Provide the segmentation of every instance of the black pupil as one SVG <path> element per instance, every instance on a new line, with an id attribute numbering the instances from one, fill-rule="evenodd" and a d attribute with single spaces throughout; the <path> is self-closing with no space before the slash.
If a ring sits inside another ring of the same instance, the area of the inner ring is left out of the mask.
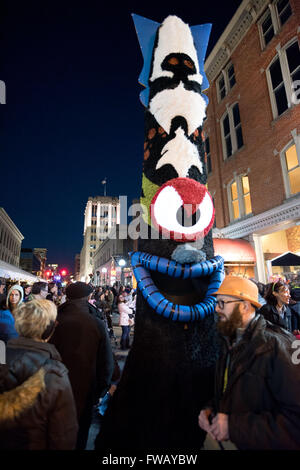
<path id="1" fill-rule="evenodd" d="M 189 216 L 190 212 L 189 210 L 185 210 L 185 206 L 183 204 L 178 210 L 176 214 L 176 219 L 179 224 L 184 227 L 190 227 L 196 225 L 200 218 L 200 212 L 199 208 L 190 215 Z M 188 208 L 190 208 L 189 205 Z"/>

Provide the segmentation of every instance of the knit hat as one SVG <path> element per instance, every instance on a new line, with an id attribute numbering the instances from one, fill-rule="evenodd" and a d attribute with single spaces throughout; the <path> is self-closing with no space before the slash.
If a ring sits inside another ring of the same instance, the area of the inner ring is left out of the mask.
<path id="1" fill-rule="evenodd" d="M 20 300 L 18 304 L 18 307 L 23 301 L 24 296 L 23 289 L 20 285 L 16 284 L 18 285 L 13 285 L 9 290 L 7 294 L 6 303 L 7 308 L 9 308 L 9 299 L 10 295 L 13 290 L 16 290 L 20 292 Z"/>
<path id="2" fill-rule="evenodd" d="M 93 291 L 93 288 L 89 285 L 83 282 L 78 281 L 78 282 L 69 285 L 66 289 L 66 295 L 68 299 L 77 299 L 89 296 Z"/>

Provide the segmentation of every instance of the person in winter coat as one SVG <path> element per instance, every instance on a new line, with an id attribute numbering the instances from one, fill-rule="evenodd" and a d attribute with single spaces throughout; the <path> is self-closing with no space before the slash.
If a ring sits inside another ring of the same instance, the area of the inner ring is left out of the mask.
<path id="1" fill-rule="evenodd" d="M 129 338 L 130 334 L 130 330 L 132 322 L 131 321 L 129 315 L 132 315 L 132 309 L 127 306 L 126 301 L 123 295 L 119 295 L 118 298 L 118 311 L 120 316 L 119 321 L 119 325 L 120 325 L 122 329 L 122 333 L 120 341 L 120 348 L 123 350 L 128 349 L 130 346 L 130 342 Z"/>
<path id="2" fill-rule="evenodd" d="M 294 318 L 294 327 L 293 334 L 298 337 L 296 338 L 300 340 L 300 289 L 299 287 L 295 287 L 291 290 L 290 295 L 291 293 L 290 309 Z"/>
<path id="3" fill-rule="evenodd" d="M 16 285 L 11 286 L 8 292 L 6 302 L 6 306 L 11 312 L 13 314 L 15 309 L 23 302 L 24 296 L 23 289 L 20 285 L 16 284 Z"/>
<path id="4" fill-rule="evenodd" d="M 23 301 L 26 302 L 31 299 L 32 300 L 34 299 L 30 297 L 32 287 L 29 285 L 27 284 L 22 286 L 23 287 L 23 291 L 24 297 Z"/>
<path id="5" fill-rule="evenodd" d="M 267 320 L 286 329 L 291 332 L 298 330 L 298 320 L 296 315 L 291 311 L 289 307 L 290 295 L 290 291 L 288 285 L 280 279 L 278 281 L 270 284 L 269 285 L 266 291 L 265 299 L 267 303 L 262 306 L 259 313 Z"/>
<path id="6" fill-rule="evenodd" d="M 6 364 L 0 365 L 0 450 L 70 450 L 75 448 L 78 428 L 74 399 L 66 368 L 61 361 L 61 357 L 53 345 L 47 344 L 55 326 L 57 311 L 56 307 L 52 302 L 45 300 L 35 300 L 22 304 L 15 312 L 15 325 L 20 337 L 8 341 L 6 352 Z"/>
<path id="7" fill-rule="evenodd" d="M 199 417 L 199 426 L 224 447 L 231 441 L 238 450 L 300 450 L 300 370 L 292 346 L 295 337 L 277 325 L 266 321 L 262 315 L 256 315 L 256 308 L 260 307 L 257 288 L 251 281 L 233 276 L 227 276 L 216 293 L 217 299 L 218 328 L 222 336 L 222 350 L 216 366 L 215 394 L 211 403 L 201 410 Z"/>
<path id="8" fill-rule="evenodd" d="M 7 296 L 5 306 L 6 304 L 6 309 L 5 307 L 0 310 L 0 339 L 6 343 L 9 339 L 18 337 L 18 334 L 15 328 L 15 324 L 14 313 L 18 306 L 22 304 L 23 300 L 23 288 L 18 285 L 13 285 L 9 290 Z"/>
<path id="9" fill-rule="evenodd" d="M 66 288 L 67 301 L 58 308 L 58 324 L 50 342 L 55 345 L 69 371 L 69 375 L 74 395 L 79 425 L 79 429 L 76 449 L 85 450 L 90 426 L 92 419 L 93 406 L 97 403 L 100 397 L 104 396 L 111 384 L 111 379 L 114 367 L 113 355 L 109 338 L 103 321 L 96 317 L 95 308 L 87 301 L 93 290 L 91 286 L 83 282 L 75 282 Z"/>

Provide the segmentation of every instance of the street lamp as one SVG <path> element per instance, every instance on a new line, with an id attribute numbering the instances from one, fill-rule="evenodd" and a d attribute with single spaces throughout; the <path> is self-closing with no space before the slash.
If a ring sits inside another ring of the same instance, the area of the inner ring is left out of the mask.
<path id="1" fill-rule="evenodd" d="M 121 268 L 121 285 L 124 285 L 124 273 L 123 269 L 126 265 L 126 260 L 122 258 L 118 260 L 118 264 Z"/>
<path id="2" fill-rule="evenodd" d="M 103 267 L 105 268 L 101 268 L 103 269 L 101 270 L 104 278 L 105 283 L 104 281 L 105 286 L 107 284 L 106 279 L 107 268 Z"/>

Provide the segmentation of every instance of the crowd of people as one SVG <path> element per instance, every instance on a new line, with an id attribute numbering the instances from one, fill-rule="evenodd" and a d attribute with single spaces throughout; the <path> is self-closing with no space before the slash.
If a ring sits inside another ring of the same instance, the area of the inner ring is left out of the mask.
<path id="1" fill-rule="evenodd" d="M 96 288 L 83 282 L 70 283 L 63 291 L 53 282 L 36 282 L 32 286 L 15 284 L 7 285 L 4 281 L 0 281 L 0 339 L 6 343 L 6 364 L 0 367 L 0 449 L 71 449 L 84 450 L 86 446 L 94 408 L 105 395 L 113 392 L 120 377 L 120 368 L 112 350 L 110 338 L 113 330 L 112 319 L 112 311 L 118 307 L 121 298 L 133 307 L 129 311 L 134 314 L 133 290 L 122 286 L 117 291 L 115 287 Z M 122 335 L 120 349 L 129 348 L 129 342 L 124 340 Z M 120 313 L 120 324 L 123 330 L 124 318 Z"/>
<path id="2" fill-rule="evenodd" d="M 136 309 L 136 293 L 132 288 L 97 287 L 81 282 L 71 283 L 62 292 L 55 283 L 37 282 L 31 286 L 9 285 L 5 293 L 5 283 L 0 280 L 0 339 L 6 343 L 6 364 L 0 365 L 0 449 L 85 449 L 95 404 L 104 410 L 120 379 L 121 373 L 109 339 L 114 335 L 112 317 L 113 311 L 118 312 L 122 333 L 120 344 L 121 350 L 130 348 L 129 336 Z M 216 324 L 220 337 L 220 354 L 216 365 L 215 394 L 204 408 L 199 410 L 198 425 L 208 433 L 204 449 L 218 448 L 223 449 L 300 449 L 300 375 L 298 361 L 293 360 L 293 342 L 300 337 L 300 287 L 292 287 L 281 279 L 264 286 L 253 280 L 227 275 L 216 295 Z"/>

